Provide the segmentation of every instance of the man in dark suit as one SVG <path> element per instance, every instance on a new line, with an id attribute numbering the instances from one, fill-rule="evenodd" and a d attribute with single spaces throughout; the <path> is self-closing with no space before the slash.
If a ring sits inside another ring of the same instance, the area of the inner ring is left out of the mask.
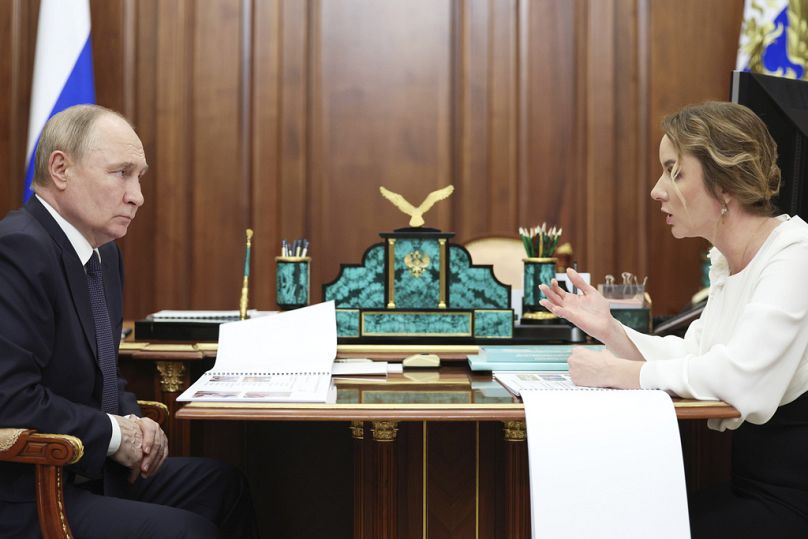
<path id="1" fill-rule="evenodd" d="M 47 432 L 71 434 L 83 440 L 84 458 L 68 469 L 64 500 L 69 523 L 76 537 L 252 537 L 256 535 L 251 500 L 242 474 L 218 461 L 204 459 L 168 458 L 167 438 L 159 425 L 141 415 L 135 399 L 117 372 L 117 354 L 122 322 L 121 296 L 123 280 L 121 255 L 113 240 L 123 237 L 143 200 L 139 181 L 148 168 L 141 141 L 123 116 L 95 105 L 80 105 L 57 114 L 44 126 L 36 156 L 33 196 L 29 202 L 0 221 L 0 426 L 28 427 Z M 0 463 L 0 537 L 38 537 L 33 467 Z"/>

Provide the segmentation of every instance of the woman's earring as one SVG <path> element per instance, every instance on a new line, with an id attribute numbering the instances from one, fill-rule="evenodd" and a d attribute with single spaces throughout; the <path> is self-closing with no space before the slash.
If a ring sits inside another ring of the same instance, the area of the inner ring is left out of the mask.
<path id="1" fill-rule="evenodd" d="M 728 208 L 726 204 L 727 203 L 723 203 L 720 212 L 722 217 L 726 215 L 728 211 Z"/>

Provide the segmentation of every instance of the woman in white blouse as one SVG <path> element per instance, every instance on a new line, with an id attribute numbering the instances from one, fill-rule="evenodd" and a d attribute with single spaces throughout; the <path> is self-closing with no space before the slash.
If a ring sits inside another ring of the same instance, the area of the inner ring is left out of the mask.
<path id="1" fill-rule="evenodd" d="M 710 428 L 734 430 L 731 484 L 692 497 L 690 510 L 693 537 L 808 537 L 808 311 L 808 226 L 800 217 L 773 216 L 772 197 L 778 193 L 781 173 L 776 163 L 776 146 L 763 122 L 748 108 L 732 103 L 713 102 L 687 107 L 664 119 L 659 154 L 663 172 L 651 192 L 675 238 L 702 237 L 711 242 L 710 295 L 701 318 L 692 323 L 684 338 L 647 336 L 624 327 L 611 316 L 607 301 L 571 269 L 568 276 L 583 294 L 575 295 L 563 291 L 556 282 L 541 288 L 548 299 L 541 302 L 549 311 L 570 321 L 607 346 L 601 353 L 579 348 L 569 358 L 570 374 L 577 385 L 623 388 L 662 389 L 685 398 L 724 400 L 740 411 L 740 419 L 710 420 Z"/>

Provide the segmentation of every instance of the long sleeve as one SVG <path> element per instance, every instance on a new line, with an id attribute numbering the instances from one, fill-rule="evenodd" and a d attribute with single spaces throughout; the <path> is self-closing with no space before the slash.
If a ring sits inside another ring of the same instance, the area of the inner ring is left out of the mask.
<path id="1" fill-rule="evenodd" d="M 685 398 L 724 400 L 740 411 L 741 419 L 715 422 L 721 428 L 736 428 L 744 420 L 759 424 L 766 422 L 774 413 L 779 405 L 789 402 L 808 389 L 808 363 L 805 358 L 808 347 L 808 295 L 800 285 L 808 271 L 808 242 L 803 239 L 769 247 L 765 257 L 714 288 L 703 317 L 691 327 L 684 339 L 674 340 L 650 337 L 632 332 L 626 332 L 646 359 L 641 372 L 641 386 L 645 388 L 665 389 Z"/>
<path id="2" fill-rule="evenodd" d="M 63 316 L 76 314 L 60 312 L 66 308 L 73 308 L 70 301 L 58 303 L 52 297 L 69 294 L 53 275 L 61 265 L 53 249 L 31 241 L 31 235 L 7 234 L 0 237 L 0 320 L 2 324 L 0 337 L 0 425 L 34 428 L 44 432 L 71 434 L 80 438 L 85 445 L 85 456 L 76 466 L 77 471 L 90 475 L 100 474 L 104 462 L 111 434 L 109 418 L 91 403 L 95 364 L 91 354 L 84 364 L 68 350 L 60 349 L 58 342 L 65 331 L 77 332 L 79 339 L 84 339 L 80 327 L 59 324 Z"/>

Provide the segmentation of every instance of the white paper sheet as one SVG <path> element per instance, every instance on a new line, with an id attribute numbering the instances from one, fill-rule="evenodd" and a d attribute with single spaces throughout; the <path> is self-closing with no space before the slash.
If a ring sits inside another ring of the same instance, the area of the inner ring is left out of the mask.
<path id="1" fill-rule="evenodd" d="M 530 475 L 532 538 L 686 538 L 690 537 L 684 473 L 678 426 L 670 396 L 661 391 L 591 391 L 527 390 L 521 394 L 525 406 Z"/>
<path id="2" fill-rule="evenodd" d="M 336 355 L 337 337 L 334 302 L 330 301 L 270 316 L 221 324 L 219 331 L 219 344 L 214 372 L 331 372 L 331 366 Z"/>

